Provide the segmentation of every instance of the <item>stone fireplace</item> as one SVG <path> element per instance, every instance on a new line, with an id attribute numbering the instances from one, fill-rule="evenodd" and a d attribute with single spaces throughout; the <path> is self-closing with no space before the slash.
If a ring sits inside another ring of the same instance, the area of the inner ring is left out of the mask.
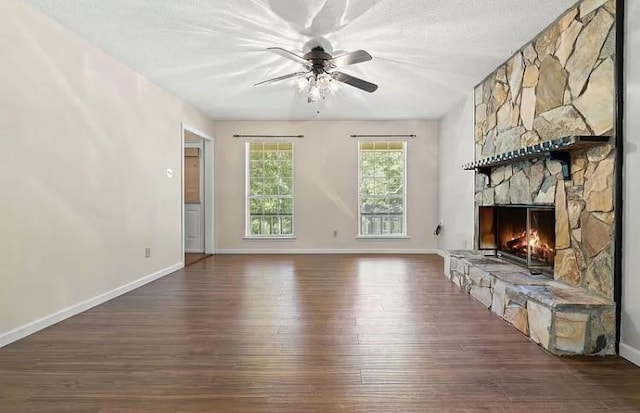
<path id="1" fill-rule="evenodd" d="M 468 169 L 475 169 L 476 251 L 453 251 L 445 262 L 447 277 L 534 341 L 556 354 L 614 354 L 616 315 L 615 317 L 613 261 L 615 221 L 614 194 L 616 149 L 615 142 L 615 31 L 616 9 L 614 0 L 583 0 L 567 11 L 533 40 L 526 44 L 475 88 L 475 161 Z M 565 140 L 579 143 L 558 149 Z"/>

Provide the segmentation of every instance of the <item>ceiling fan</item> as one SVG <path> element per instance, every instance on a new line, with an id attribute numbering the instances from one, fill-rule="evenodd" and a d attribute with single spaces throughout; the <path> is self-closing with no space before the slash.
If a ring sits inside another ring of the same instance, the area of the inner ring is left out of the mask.
<path id="1" fill-rule="evenodd" d="M 377 91 L 378 85 L 333 69 L 372 60 L 372 56 L 364 50 L 358 50 L 333 57 L 320 46 L 312 48 L 304 57 L 279 47 L 271 47 L 266 49 L 272 52 L 301 64 L 305 70 L 266 80 L 255 84 L 255 86 L 276 82 L 292 78 L 300 79 L 299 85 L 301 89 L 306 89 L 308 93 L 308 103 L 314 102 L 324 98 L 325 92 L 332 89 L 332 81 L 338 81 L 370 93 Z"/>

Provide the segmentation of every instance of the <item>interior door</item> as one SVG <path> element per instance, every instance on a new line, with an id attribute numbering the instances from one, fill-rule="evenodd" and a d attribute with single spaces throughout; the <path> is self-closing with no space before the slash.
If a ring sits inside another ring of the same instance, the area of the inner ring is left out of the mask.
<path id="1" fill-rule="evenodd" d="M 204 182 L 203 163 L 203 146 L 200 144 L 185 144 L 184 157 L 184 185 L 185 215 L 185 252 L 194 253 L 204 253 L 204 202 L 203 191 Z"/>

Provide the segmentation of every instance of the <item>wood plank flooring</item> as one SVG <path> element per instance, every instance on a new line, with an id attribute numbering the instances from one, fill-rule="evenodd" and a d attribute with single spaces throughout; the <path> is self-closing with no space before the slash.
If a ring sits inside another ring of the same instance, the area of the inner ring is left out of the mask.
<path id="1" fill-rule="evenodd" d="M 442 258 L 435 256 L 372 256 L 338 255 L 253 256 L 217 255 L 10 345 L 0 349 L 0 412 L 425 412 L 474 411 L 497 412 L 640 412 L 640 369 L 620 358 L 561 358 L 548 354 L 444 279 Z"/>
<path id="2" fill-rule="evenodd" d="M 184 261 L 185 265 L 185 267 L 187 267 L 200 261 L 206 258 L 212 254 L 198 253 L 185 253 Z"/>

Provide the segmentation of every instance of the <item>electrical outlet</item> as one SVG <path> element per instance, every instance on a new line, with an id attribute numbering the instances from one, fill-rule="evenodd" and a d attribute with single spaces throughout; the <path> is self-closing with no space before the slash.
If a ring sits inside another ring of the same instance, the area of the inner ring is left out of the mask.
<path id="1" fill-rule="evenodd" d="M 337 230 L 333 230 L 333 236 L 334 238 L 338 236 L 338 232 Z"/>
<path id="2" fill-rule="evenodd" d="M 146 248 L 145 249 L 145 258 L 149 258 L 151 255 L 151 249 L 152 248 L 148 247 Z"/>

